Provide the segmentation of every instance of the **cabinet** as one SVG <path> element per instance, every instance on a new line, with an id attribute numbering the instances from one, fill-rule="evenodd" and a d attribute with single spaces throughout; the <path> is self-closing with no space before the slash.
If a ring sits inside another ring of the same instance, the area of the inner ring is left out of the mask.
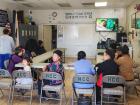
<path id="1" fill-rule="evenodd" d="M 34 39 L 38 40 L 38 26 L 34 25 L 31 25 L 19 24 L 19 41 L 20 45 L 25 46 L 27 40 L 31 38 Z"/>

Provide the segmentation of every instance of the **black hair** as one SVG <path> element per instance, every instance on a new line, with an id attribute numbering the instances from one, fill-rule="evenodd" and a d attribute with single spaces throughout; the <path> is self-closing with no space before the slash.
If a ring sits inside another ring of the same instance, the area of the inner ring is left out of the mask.
<path id="1" fill-rule="evenodd" d="M 19 47 L 16 47 L 14 53 L 15 51 L 16 56 L 17 55 L 24 50 L 23 49 L 20 45 Z"/>
<path id="2" fill-rule="evenodd" d="M 55 54 L 53 53 L 57 54 L 61 59 L 62 55 L 62 51 L 60 50 L 56 50 L 52 53 Z"/>
<path id="3" fill-rule="evenodd" d="M 86 53 L 83 51 L 79 51 L 78 54 L 78 58 L 77 59 L 79 60 L 87 58 L 86 57 Z"/>
<path id="4" fill-rule="evenodd" d="M 110 57 L 113 61 L 115 57 L 115 51 L 112 49 L 106 49 L 105 53 L 110 56 Z"/>
<path id="5" fill-rule="evenodd" d="M 39 46 L 44 42 L 42 40 L 38 40 L 38 44 Z"/>
<path id="6" fill-rule="evenodd" d="M 10 31 L 6 28 L 3 29 L 3 34 L 9 34 Z"/>
<path id="7" fill-rule="evenodd" d="M 36 53 L 37 55 L 38 53 L 38 44 L 36 39 L 30 39 L 26 42 L 25 49 L 26 50 L 28 50 L 29 52 L 33 52 L 32 51 Z"/>
<path id="8" fill-rule="evenodd" d="M 121 50 L 122 54 L 129 54 L 129 49 L 127 45 L 123 45 L 125 46 L 122 46 Z"/>

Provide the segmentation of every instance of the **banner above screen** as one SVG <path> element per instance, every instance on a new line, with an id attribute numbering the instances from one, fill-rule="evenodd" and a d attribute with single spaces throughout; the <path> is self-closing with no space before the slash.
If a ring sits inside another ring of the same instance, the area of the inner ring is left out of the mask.
<path id="1" fill-rule="evenodd" d="M 48 16 L 48 20 L 50 21 L 47 21 L 51 24 L 73 24 L 73 23 L 77 24 L 81 23 L 81 24 L 85 23 L 83 24 L 89 23 L 87 24 L 92 23 L 95 21 L 95 16 L 94 11 L 93 9 L 89 10 L 90 9 L 86 9 L 84 10 L 62 10 L 64 11 L 60 10 L 52 10 L 47 12 L 49 12 Z"/>

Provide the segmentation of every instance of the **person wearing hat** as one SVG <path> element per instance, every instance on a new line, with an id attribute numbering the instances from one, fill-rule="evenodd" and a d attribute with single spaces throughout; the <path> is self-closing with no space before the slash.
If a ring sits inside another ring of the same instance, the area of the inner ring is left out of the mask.
<path id="1" fill-rule="evenodd" d="M 104 61 L 103 62 L 98 64 L 95 66 L 97 69 L 97 78 L 96 93 L 96 98 L 97 104 L 100 103 L 101 99 L 101 86 L 103 85 L 103 87 L 108 88 L 116 87 L 116 85 L 111 84 L 102 84 L 102 77 L 106 75 L 118 75 L 119 69 L 118 70 L 118 65 L 116 64 L 114 60 L 115 56 L 115 54 L 114 50 L 110 49 L 106 49 L 105 53 L 104 51 L 104 55 L 103 57 Z"/>
<path id="2" fill-rule="evenodd" d="M 57 50 L 53 52 L 52 61 L 52 63 L 51 63 L 44 68 L 43 71 L 46 72 L 54 72 L 59 73 L 62 77 L 62 78 L 64 81 L 64 69 L 63 65 L 61 61 L 62 55 L 62 51 L 58 50 Z M 62 83 L 63 81 L 51 80 L 45 80 L 47 81 L 43 80 L 44 84 L 49 85 L 58 85 Z M 40 96 L 41 90 L 41 88 L 42 80 L 39 80 L 38 83 L 38 93 Z M 45 91 L 42 91 L 42 96 L 46 97 Z M 57 93 L 52 95 L 55 95 L 52 97 L 56 97 L 57 95 Z M 56 93 L 54 92 L 50 91 L 52 92 L 48 92 L 51 93 Z"/>
<path id="3" fill-rule="evenodd" d="M 9 30 L 5 28 L 3 31 L 3 35 L 0 35 L 0 69 L 4 69 L 4 61 L 9 59 L 15 47 L 15 45 L 14 41 L 12 37 L 8 35 L 10 32 Z"/>
<path id="4" fill-rule="evenodd" d="M 12 74 L 12 73 L 16 68 L 15 69 L 15 64 L 17 64 L 21 62 L 22 62 L 23 58 L 24 49 L 22 47 L 19 47 L 15 48 L 15 49 L 14 53 L 9 60 L 8 69 L 9 73 Z"/>

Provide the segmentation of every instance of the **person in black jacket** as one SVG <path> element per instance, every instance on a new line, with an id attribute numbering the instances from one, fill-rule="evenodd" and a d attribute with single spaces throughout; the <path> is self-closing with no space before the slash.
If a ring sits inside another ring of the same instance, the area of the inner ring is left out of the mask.
<path id="1" fill-rule="evenodd" d="M 41 40 L 39 40 L 38 43 L 38 53 L 39 55 L 45 53 L 46 51 L 43 45 L 43 41 Z"/>
<path id="2" fill-rule="evenodd" d="M 98 75 L 97 85 L 96 90 L 97 88 L 96 93 L 96 97 L 97 99 L 96 98 L 97 103 L 100 102 L 101 98 L 101 91 L 102 81 L 102 77 L 106 75 L 118 75 L 119 70 L 117 65 L 114 60 L 115 56 L 115 52 L 113 50 L 109 49 L 107 49 L 104 53 L 103 60 L 104 58 L 104 62 L 98 64 L 94 67 L 97 67 L 97 77 Z M 103 84 L 103 87 L 108 88 L 116 87 L 116 85 L 108 84 Z"/>

